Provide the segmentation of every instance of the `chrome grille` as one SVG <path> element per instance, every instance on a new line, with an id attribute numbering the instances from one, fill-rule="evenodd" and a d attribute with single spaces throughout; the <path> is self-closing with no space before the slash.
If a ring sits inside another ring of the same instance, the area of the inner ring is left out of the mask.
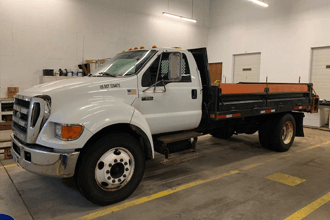
<path id="1" fill-rule="evenodd" d="M 13 119 L 12 128 L 16 136 L 23 141 L 27 141 L 26 137 L 27 137 L 28 120 L 29 110 L 29 109 L 31 98 L 26 97 L 18 95 L 15 98 L 13 112 L 13 114 L 12 121 Z"/>
<path id="2" fill-rule="evenodd" d="M 26 143 L 35 143 L 38 135 L 40 131 L 40 127 L 42 122 L 43 116 L 42 112 L 44 112 L 44 100 L 38 97 L 34 97 L 32 98 L 20 95 L 16 95 L 15 97 L 13 113 L 13 118 L 12 129 L 16 137 L 22 141 Z"/>

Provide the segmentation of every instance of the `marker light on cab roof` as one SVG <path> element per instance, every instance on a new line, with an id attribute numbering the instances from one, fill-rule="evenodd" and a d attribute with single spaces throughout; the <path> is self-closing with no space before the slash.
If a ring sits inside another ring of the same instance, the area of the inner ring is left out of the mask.
<path id="1" fill-rule="evenodd" d="M 128 50 L 130 51 L 134 49 L 130 48 Z"/>
<path id="2" fill-rule="evenodd" d="M 153 46 L 151 47 L 153 48 L 157 48 L 157 46 L 155 45 Z"/>
<path id="3" fill-rule="evenodd" d="M 122 52 L 126 52 L 124 49 Z"/>
<path id="4" fill-rule="evenodd" d="M 171 48 L 178 49 L 182 49 L 182 47 L 173 47 Z"/>
<path id="5" fill-rule="evenodd" d="M 141 45 L 140 49 L 144 49 L 146 47 L 142 46 Z"/>
<path id="6" fill-rule="evenodd" d="M 134 50 L 137 50 L 138 48 L 139 47 L 134 47 Z"/>

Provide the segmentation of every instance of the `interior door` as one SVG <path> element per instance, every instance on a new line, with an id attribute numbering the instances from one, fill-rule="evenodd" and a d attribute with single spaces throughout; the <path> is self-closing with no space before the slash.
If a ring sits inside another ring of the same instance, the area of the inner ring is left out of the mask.
<path id="1" fill-rule="evenodd" d="M 221 83 L 222 75 L 222 63 L 210 63 L 209 65 L 209 69 L 211 81 L 213 83 Z"/>
<path id="2" fill-rule="evenodd" d="M 189 63 L 186 54 L 182 53 L 182 60 L 181 64 L 182 74 L 182 79 L 177 82 L 168 82 L 163 84 L 161 80 L 168 80 L 169 62 L 169 53 L 163 53 L 158 55 L 145 71 L 139 74 L 138 86 L 139 92 L 139 98 L 134 102 L 133 106 L 144 115 L 149 125 L 152 134 L 156 134 L 177 131 L 192 129 L 198 127 L 201 119 L 201 108 L 202 96 L 200 93 L 200 87 L 196 77 L 192 77 Z M 160 81 L 160 83 L 150 88 L 150 86 Z"/>
<path id="3" fill-rule="evenodd" d="M 260 80 L 260 71 L 261 57 L 261 53 L 254 53 L 252 54 L 251 54 L 234 55 L 234 83 L 245 82 L 259 82 Z"/>

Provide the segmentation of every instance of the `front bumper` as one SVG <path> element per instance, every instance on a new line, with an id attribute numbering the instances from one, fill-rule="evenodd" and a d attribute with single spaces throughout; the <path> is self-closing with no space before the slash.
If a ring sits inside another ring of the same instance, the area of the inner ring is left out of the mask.
<path id="1" fill-rule="evenodd" d="M 33 173 L 39 174 L 56 177 L 61 177 L 63 178 L 68 177 L 72 177 L 74 174 L 76 165 L 80 152 L 62 153 L 49 152 L 41 149 L 35 149 L 25 146 L 18 141 L 14 134 L 11 134 L 12 144 L 11 151 L 13 155 L 14 160 L 23 168 Z"/>

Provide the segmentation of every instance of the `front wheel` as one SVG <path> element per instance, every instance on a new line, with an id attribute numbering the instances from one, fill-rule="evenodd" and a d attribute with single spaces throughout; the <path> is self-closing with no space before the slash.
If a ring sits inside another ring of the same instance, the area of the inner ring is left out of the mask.
<path id="1" fill-rule="evenodd" d="M 139 142 L 129 134 L 119 133 L 106 136 L 97 141 L 84 152 L 76 172 L 76 180 L 78 188 L 87 199 L 96 204 L 101 205 L 109 205 L 123 200 L 131 195 L 140 183 L 144 173 L 145 165 L 145 158 Z"/>

